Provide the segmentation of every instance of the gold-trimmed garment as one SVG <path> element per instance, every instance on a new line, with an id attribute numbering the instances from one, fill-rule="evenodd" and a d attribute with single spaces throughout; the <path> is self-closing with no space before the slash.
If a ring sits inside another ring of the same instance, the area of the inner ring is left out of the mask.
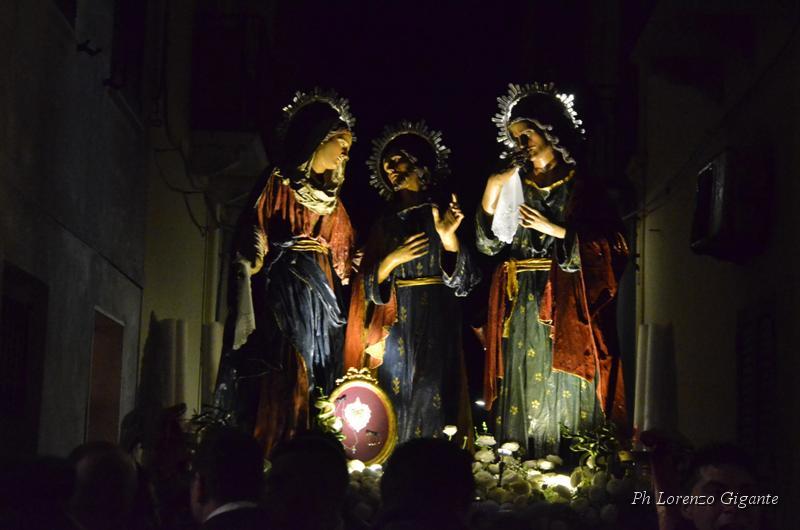
<path id="1" fill-rule="evenodd" d="M 552 264 L 552 258 L 530 258 L 521 260 L 510 259 L 504 263 L 507 273 L 507 280 L 506 291 L 509 300 L 515 300 L 517 296 L 519 288 L 517 278 L 517 274 L 522 272 L 539 271 L 549 271 Z"/>
<path id="2" fill-rule="evenodd" d="M 541 186 L 537 185 L 533 177 L 529 176 L 523 179 L 524 183 L 533 187 L 539 190 L 548 192 L 565 184 L 569 182 L 574 176 L 574 170 L 571 170 L 565 177 L 554 182 L 549 185 L 540 187 Z"/>
<path id="3" fill-rule="evenodd" d="M 507 337 L 511 334 L 509 328 L 511 316 L 515 308 L 519 290 L 519 285 L 517 277 L 519 273 L 535 271 L 550 271 L 552 263 L 552 258 L 529 258 L 520 260 L 510 259 L 503 264 L 506 270 L 506 295 L 511 304 L 510 308 L 504 320 L 503 333 L 503 337 Z"/>
<path id="4" fill-rule="evenodd" d="M 406 279 L 397 279 L 395 282 L 395 286 L 399 288 L 402 287 L 427 286 L 428 285 L 441 285 L 444 283 L 442 277 L 438 276 L 428 276 L 430 277 L 425 277 Z"/>

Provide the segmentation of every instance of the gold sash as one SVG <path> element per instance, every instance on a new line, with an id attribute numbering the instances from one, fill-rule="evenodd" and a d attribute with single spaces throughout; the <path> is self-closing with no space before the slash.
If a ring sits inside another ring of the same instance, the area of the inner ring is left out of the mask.
<path id="1" fill-rule="evenodd" d="M 537 271 L 549 271 L 551 267 L 552 262 L 551 258 L 528 258 L 530 259 L 517 260 L 511 259 L 505 262 L 507 274 L 507 280 L 506 291 L 509 300 L 515 300 L 519 290 L 517 278 L 517 274 L 522 272 Z"/>
<path id="2" fill-rule="evenodd" d="M 504 338 L 509 336 L 509 329 L 510 319 L 516 305 L 519 289 L 517 274 L 524 272 L 537 271 L 549 271 L 552 264 L 552 258 L 528 258 L 530 259 L 517 260 L 511 259 L 505 262 L 504 266 L 506 270 L 506 295 L 511 304 L 504 323 L 503 334 Z"/>
<path id="3" fill-rule="evenodd" d="M 400 287 L 427 286 L 425 285 L 439 285 L 444 283 L 442 278 L 437 276 L 433 276 L 429 277 L 424 277 L 408 279 L 397 279 L 395 282 L 395 286 L 399 288 Z"/>

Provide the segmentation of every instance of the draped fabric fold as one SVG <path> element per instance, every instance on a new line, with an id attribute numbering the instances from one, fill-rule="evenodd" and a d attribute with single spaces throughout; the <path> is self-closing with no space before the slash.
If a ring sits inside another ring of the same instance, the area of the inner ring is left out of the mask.
<path id="1" fill-rule="evenodd" d="M 541 306 L 540 319 L 552 322 L 551 336 L 553 340 L 553 368 L 574 374 L 588 381 L 593 381 L 597 375 L 597 397 L 605 415 L 619 426 L 624 428 L 627 420 L 623 374 L 615 325 L 615 300 L 618 288 L 618 279 L 622 274 L 628 254 L 628 249 L 623 236 L 618 232 L 607 238 L 582 241 L 578 233 L 582 268 L 579 274 L 565 272 L 555 265 L 551 268 L 549 286 L 545 293 L 545 303 Z"/>
<path id="2" fill-rule="evenodd" d="M 345 340 L 345 362 L 344 369 L 366 367 L 372 370 L 377 369 L 383 362 L 383 355 L 385 351 L 385 342 L 391 328 L 397 319 L 397 302 L 393 289 L 389 301 L 385 304 L 371 306 L 370 316 L 367 320 L 367 302 L 364 286 L 364 275 L 358 274 L 352 284 L 351 299 L 348 317 L 348 323 Z"/>
<path id="3" fill-rule="evenodd" d="M 487 322 L 485 331 L 486 345 L 486 353 L 484 375 L 484 405 L 487 410 L 491 410 L 498 395 L 498 380 L 503 378 L 504 370 L 502 341 L 503 337 L 504 324 L 506 320 L 506 300 L 507 268 L 501 265 L 496 268 L 492 277 L 489 294 L 489 301 Z"/>

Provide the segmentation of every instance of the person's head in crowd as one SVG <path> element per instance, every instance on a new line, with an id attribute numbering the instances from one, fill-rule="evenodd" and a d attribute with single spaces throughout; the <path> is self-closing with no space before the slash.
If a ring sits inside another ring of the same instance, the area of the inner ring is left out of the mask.
<path id="1" fill-rule="evenodd" d="M 263 483 L 263 457 L 261 449 L 253 437 L 232 428 L 223 427 L 208 431 L 204 436 L 193 459 L 193 474 L 191 488 L 191 503 L 193 516 L 199 522 L 203 522 L 218 509 L 230 503 L 247 502 L 257 502 L 261 498 Z"/>
<path id="2" fill-rule="evenodd" d="M 698 450 L 692 455 L 686 478 L 683 485 L 684 495 L 713 496 L 715 502 L 708 504 L 688 504 L 681 507 L 682 515 L 692 523 L 697 530 L 759 530 L 761 526 L 761 510 L 759 505 L 749 505 L 743 508 L 735 502 L 724 502 L 723 494 L 730 500 L 729 494 L 750 496 L 759 494 L 756 469 L 751 457 L 739 447 L 731 444 L 714 444 Z"/>
<path id="3" fill-rule="evenodd" d="M 70 510 L 74 518 L 87 529 L 106 528 L 121 525 L 130 515 L 137 489 L 137 471 L 133 459 L 119 447 L 109 442 L 89 442 L 74 449 L 69 458 L 75 467 L 76 478 L 75 489 L 70 502 Z"/>
<path id="4" fill-rule="evenodd" d="M 71 463 L 63 458 L 44 456 L 33 458 L 28 458 L 0 464 L 0 528 L 39 529 L 57 530 L 74 528 L 67 515 L 69 502 L 75 486 L 75 470 Z"/>
<path id="5" fill-rule="evenodd" d="M 404 520 L 418 521 L 422 527 L 445 524 L 449 529 L 464 526 L 469 507 L 474 495 L 475 486 L 471 468 L 472 461 L 468 453 L 450 442 L 440 439 L 413 439 L 399 446 L 388 461 L 381 482 L 381 497 L 384 511 L 383 520 L 398 522 Z"/>
<path id="6" fill-rule="evenodd" d="M 349 481 L 346 459 L 341 443 L 334 436 L 318 433 L 308 433 L 297 437 L 277 447 L 271 458 L 271 466 L 267 479 L 265 502 L 270 521 L 270 529 L 301 528 L 332 529 L 340 527 L 346 491 Z"/>

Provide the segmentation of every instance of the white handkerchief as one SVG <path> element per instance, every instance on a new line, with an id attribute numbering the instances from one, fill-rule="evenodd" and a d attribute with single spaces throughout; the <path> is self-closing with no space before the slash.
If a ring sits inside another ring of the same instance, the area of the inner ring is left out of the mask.
<path id="1" fill-rule="evenodd" d="M 506 243 L 511 243 L 518 227 L 520 217 L 519 208 L 524 202 L 524 198 L 522 184 L 518 168 L 504 185 L 500 192 L 491 227 L 492 231 L 498 239 Z"/>
<path id="2" fill-rule="evenodd" d="M 248 337 L 256 328 L 256 324 L 252 296 L 250 276 L 245 270 L 240 270 L 237 276 L 238 302 L 237 315 L 234 332 L 233 349 L 236 350 L 246 343 Z M 244 269 L 244 264 L 238 263 L 235 265 Z"/>

